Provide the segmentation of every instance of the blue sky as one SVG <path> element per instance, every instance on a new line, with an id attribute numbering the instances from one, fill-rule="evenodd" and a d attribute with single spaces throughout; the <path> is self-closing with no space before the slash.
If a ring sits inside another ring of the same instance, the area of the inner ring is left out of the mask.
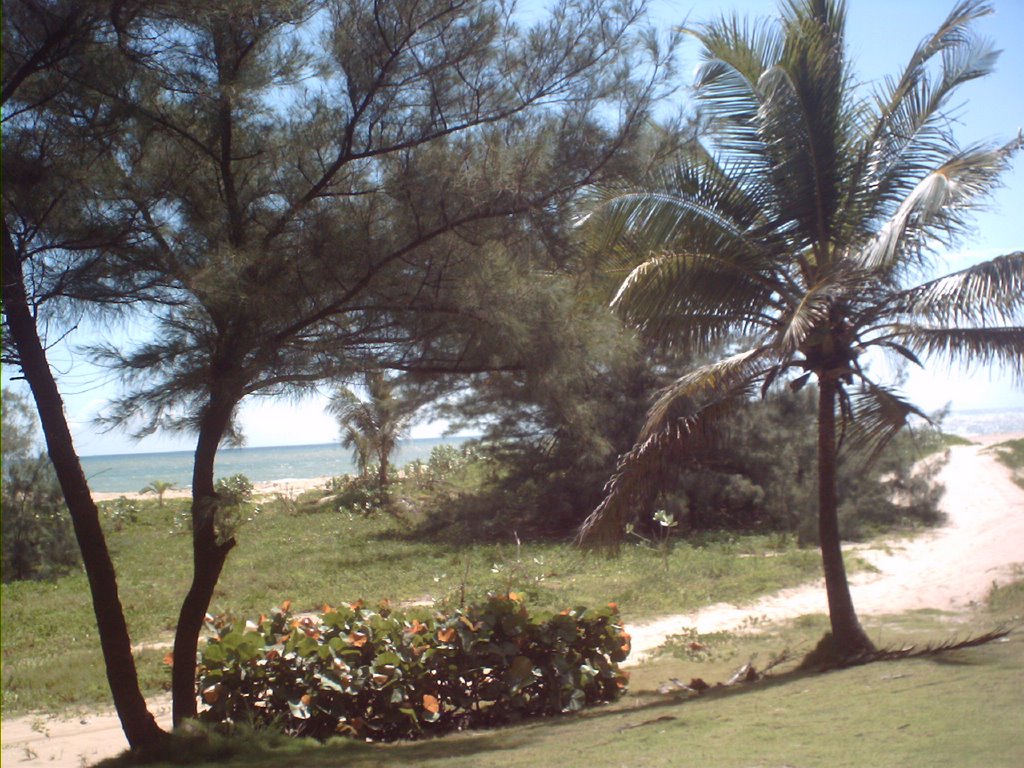
<path id="1" fill-rule="evenodd" d="M 995 0 L 995 13 L 976 24 L 977 31 L 993 40 L 1003 51 L 993 76 L 967 85 L 958 93 L 964 104 L 957 111 L 956 133 L 961 143 L 992 140 L 1007 141 L 1024 126 L 1024 0 Z M 848 0 L 848 41 L 857 75 L 865 82 L 897 74 L 917 43 L 943 20 L 954 3 L 938 0 Z M 91 422 L 117 390 L 116 376 L 92 367 L 81 353 L 66 344 L 51 353 L 78 450 L 83 455 L 192 449 L 190 439 L 156 434 L 137 443 L 120 432 L 103 433 Z M 1008 375 L 984 369 L 964 372 L 934 365 L 926 371 L 913 371 L 903 387 L 914 401 L 931 411 L 951 402 L 956 409 L 1024 407 L 1024 391 L 1013 387 Z M 977 216 L 977 234 L 961 248 L 945 256 L 945 266 L 952 271 L 1003 253 L 1024 249 L 1021 220 L 1024 215 L 1024 162 L 1019 155 L 989 207 Z M 257 399 L 244 403 L 240 415 L 248 446 L 325 443 L 337 439 L 337 427 L 323 412 L 324 398 L 297 403 Z M 695 0 L 680 2 L 652 1 L 652 21 L 666 28 L 704 20 L 732 10 L 751 16 L 773 15 L 778 5 L 774 0 Z M 689 41 L 684 51 L 683 80 L 689 82 L 696 59 L 696 46 Z M 85 344 L 97 330 L 82 330 L 67 339 L 72 344 Z M 441 425 L 421 425 L 414 436 L 436 435 Z M 5 387 L 13 371 L 7 366 L 2 373 Z M 106 328 L 101 334 L 108 337 L 113 332 Z"/>

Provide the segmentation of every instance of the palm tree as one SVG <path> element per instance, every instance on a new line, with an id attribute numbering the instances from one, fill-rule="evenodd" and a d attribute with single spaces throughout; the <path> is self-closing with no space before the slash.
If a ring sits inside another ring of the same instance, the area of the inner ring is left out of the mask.
<path id="1" fill-rule="evenodd" d="M 380 371 L 366 373 L 363 383 L 368 399 L 362 400 L 351 389 L 342 389 L 332 398 L 326 410 L 338 420 L 342 435 L 342 446 L 353 450 L 353 457 L 361 476 L 368 476 L 371 463 L 375 460 L 377 464 L 377 483 L 382 490 L 388 486 L 390 460 L 418 408 L 422 405 L 422 400 L 411 394 L 401 395 L 399 385 Z"/>
<path id="2" fill-rule="evenodd" d="M 935 33 L 921 41 L 904 72 L 863 96 L 849 73 L 844 45 L 844 3 L 825 0 L 787 0 L 778 21 L 750 25 L 726 16 L 692 31 L 704 49 L 695 92 L 709 140 L 695 143 L 657 191 L 602 190 L 585 222 L 611 264 L 628 273 L 612 302 L 626 320 L 665 345 L 687 345 L 705 353 L 728 343 L 731 355 L 683 375 L 660 394 L 633 449 L 621 458 L 606 497 L 581 528 L 581 541 L 612 542 L 635 509 L 648 505 L 675 463 L 715 440 L 716 422 L 758 391 L 787 380 L 796 389 L 813 376 L 818 386 L 818 500 L 819 534 L 833 638 L 838 658 L 848 660 L 874 650 L 857 619 L 846 578 L 837 523 L 836 470 L 840 447 L 859 450 L 870 460 L 918 409 L 869 373 L 864 352 L 873 348 L 917 364 L 927 354 L 952 362 L 1002 363 L 1024 377 L 1024 253 L 1018 252 L 916 285 L 915 281 L 935 272 L 935 247 L 953 245 L 965 231 L 968 211 L 992 189 L 1020 143 L 958 148 L 944 107 L 957 87 L 990 71 L 997 53 L 971 33 L 971 22 L 991 9 L 978 0 L 961 1 Z"/>
<path id="3" fill-rule="evenodd" d="M 158 498 L 158 506 L 163 508 L 164 494 L 169 490 L 174 489 L 176 485 L 174 482 L 159 480 L 152 481 L 139 492 L 140 494 L 155 493 Z"/>

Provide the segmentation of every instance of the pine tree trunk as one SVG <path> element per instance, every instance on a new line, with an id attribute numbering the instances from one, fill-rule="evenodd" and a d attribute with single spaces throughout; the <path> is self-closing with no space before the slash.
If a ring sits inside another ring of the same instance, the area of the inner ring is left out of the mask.
<path id="1" fill-rule="evenodd" d="M 181 607 L 174 642 L 174 664 L 172 676 L 172 716 L 175 727 L 186 720 L 195 718 L 197 713 L 196 678 L 196 658 L 199 636 L 217 584 L 228 554 L 234 545 L 234 538 L 218 543 L 215 527 L 215 515 L 217 496 L 214 490 L 214 463 L 217 450 L 228 427 L 235 402 L 228 397 L 212 397 L 202 421 L 198 438 L 193 471 L 192 504 L 193 550 L 193 581 Z"/>
<path id="2" fill-rule="evenodd" d="M 166 734 L 156 723 L 140 690 L 127 626 L 119 596 L 115 571 L 100 523 L 99 516 L 73 443 L 73 439 L 64 414 L 62 398 L 51 372 L 25 292 L 20 260 L 5 224 L 3 266 L 4 283 L 3 292 L 4 311 L 10 335 L 18 354 L 21 368 L 35 399 L 49 455 L 54 467 L 71 516 L 75 533 L 87 575 L 107 677 L 116 710 L 129 745 L 132 749 L 147 749 L 157 744 Z"/>
<path id="3" fill-rule="evenodd" d="M 819 531 L 819 537 L 834 646 L 840 660 L 852 658 L 875 649 L 861 626 L 855 611 L 844 565 L 838 522 L 836 425 L 835 412 L 837 384 L 834 379 L 824 377 L 819 380 L 818 435 Z"/>

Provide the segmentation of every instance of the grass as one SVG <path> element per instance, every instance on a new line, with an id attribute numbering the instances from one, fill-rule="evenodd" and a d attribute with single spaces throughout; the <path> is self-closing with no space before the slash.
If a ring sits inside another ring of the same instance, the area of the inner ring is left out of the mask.
<path id="1" fill-rule="evenodd" d="M 1016 484 L 1024 489 L 1024 439 L 1016 439 L 1002 442 L 994 445 L 987 449 L 996 453 L 997 459 L 1011 470 L 1013 479 Z"/>
<path id="2" fill-rule="evenodd" d="M 791 649 L 795 659 L 814 644 L 828 623 L 824 616 L 808 616 L 756 635 L 710 635 L 699 638 L 710 650 L 701 658 L 667 656 L 634 670 L 629 695 L 619 703 L 579 714 L 501 729 L 391 745 L 372 745 L 340 740 L 321 745 L 264 732 L 228 740 L 211 735 L 175 743 L 176 763 L 152 763 L 155 767 L 180 764 L 257 768 L 286 765 L 355 767 L 413 765 L 423 768 L 491 768 L 558 764 L 564 768 L 615 766 L 687 766 L 691 768 L 737 768 L 753 766 L 807 766 L 899 768 L 918 765 L 997 768 L 1024 765 L 1024 691 L 1019 684 L 1024 667 L 1024 633 L 1019 629 L 1005 639 L 981 647 L 818 674 L 798 671 L 794 662 L 758 683 L 713 689 L 698 697 L 658 691 L 667 679 L 700 677 L 710 682 L 725 680 L 736 666 L 752 658 L 756 666 L 783 649 Z M 887 645 L 946 639 L 962 617 L 929 610 L 895 617 L 884 617 L 866 626 L 875 639 Z M 994 591 L 988 607 L 970 617 L 973 625 L 1020 621 L 1024 614 L 1024 581 Z M 103 763 L 104 768 L 121 768 L 134 764 L 125 758 Z"/>
<path id="3" fill-rule="evenodd" d="M 395 604 L 423 599 L 449 605 L 489 591 L 524 591 L 532 608 L 551 609 L 618 602 L 628 622 L 661 614 L 690 610 L 719 600 L 740 601 L 819 577 L 821 567 L 817 551 L 797 549 L 783 537 L 708 536 L 698 547 L 680 543 L 667 556 L 641 547 L 627 547 L 618 560 L 590 554 L 564 543 L 517 544 L 511 531 L 504 542 L 460 544 L 409 540 L 399 522 L 385 516 L 365 517 L 330 511 L 294 512 L 293 505 L 270 505 L 239 530 L 239 544 L 230 556 L 210 611 L 252 618 L 289 598 L 299 611 L 361 598 L 372 604 L 385 599 Z M 53 582 L 22 582 L 2 585 L 3 709 L 4 715 L 109 707 L 109 698 L 85 576 L 76 573 Z M 137 521 L 109 525 L 108 540 L 118 572 L 120 591 L 134 643 L 144 645 L 137 656 L 144 693 L 151 694 L 167 688 L 170 675 L 162 660 L 172 639 L 177 613 L 190 579 L 191 552 L 188 534 L 179 521 L 186 502 L 166 500 L 162 509 L 155 501 L 141 501 Z"/>

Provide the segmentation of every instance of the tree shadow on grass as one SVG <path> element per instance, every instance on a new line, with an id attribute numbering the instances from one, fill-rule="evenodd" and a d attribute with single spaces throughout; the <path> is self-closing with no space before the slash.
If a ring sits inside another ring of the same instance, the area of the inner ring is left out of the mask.
<path id="1" fill-rule="evenodd" d="M 154 758 L 126 754 L 97 764 L 97 768 L 127 768 L 140 765 L 243 766 L 247 768 L 279 768 L 283 765 L 300 765 L 304 768 L 323 768 L 343 765 L 349 768 L 389 765 L 416 765 L 511 752 L 537 743 L 539 731 L 551 732 L 590 722 L 608 721 L 607 730 L 619 732 L 675 718 L 667 713 L 684 705 L 697 706 L 726 697 L 747 695 L 796 682 L 814 676 L 814 672 L 793 670 L 749 683 L 712 687 L 698 696 L 663 695 L 654 690 L 642 690 L 613 704 L 591 708 L 579 713 L 529 720 L 494 728 L 441 735 L 417 741 L 371 744 L 340 738 L 321 743 L 306 739 L 296 739 L 269 732 L 239 732 L 227 738 L 211 733 L 181 737 Z"/>

